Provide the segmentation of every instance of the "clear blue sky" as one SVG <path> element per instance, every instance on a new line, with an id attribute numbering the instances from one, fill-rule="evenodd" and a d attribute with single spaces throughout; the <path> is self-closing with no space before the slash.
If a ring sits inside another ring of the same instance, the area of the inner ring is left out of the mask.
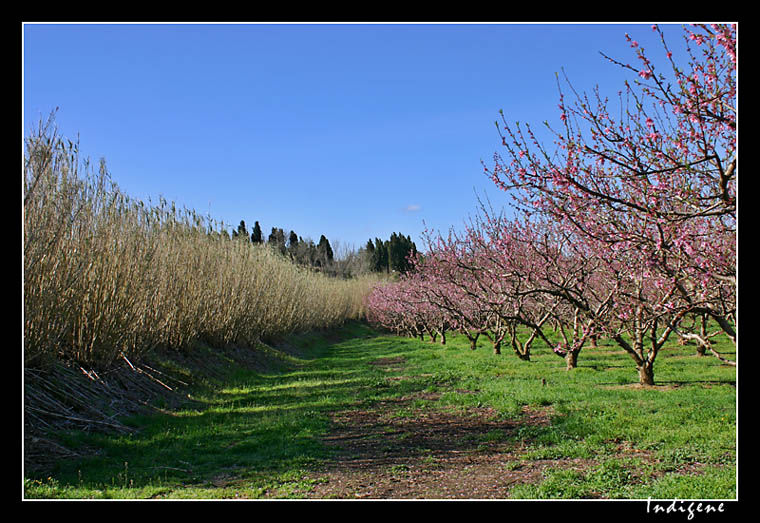
<path id="1" fill-rule="evenodd" d="M 624 36 L 626 32 L 654 53 L 660 46 L 649 24 L 594 24 L 25 24 L 23 32 L 23 134 L 56 107 L 59 131 L 72 139 L 79 135 L 82 152 L 96 163 L 103 156 L 115 182 L 130 196 L 144 200 L 162 197 L 235 226 L 244 219 L 250 230 L 257 219 L 266 235 L 275 226 L 318 241 L 320 236 L 359 248 L 375 236 L 386 240 L 393 231 L 409 235 L 419 245 L 423 222 L 440 231 L 459 226 L 477 207 L 476 193 L 489 198 L 496 207 L 508 200 L 483 174 L 481 159 L 488 163 L 501 146 L 494 122 L 503 108 L 509 122 L 558 122 L 556 72 L 563 68 L 578 90 L 591 90 L 596 84 L 614 100 L 625 73 L 599 56 L 599 51 L 627 61 L 635 61 Z M 665 27 L 673 46 L 680 40 L 680 25 Z"/>

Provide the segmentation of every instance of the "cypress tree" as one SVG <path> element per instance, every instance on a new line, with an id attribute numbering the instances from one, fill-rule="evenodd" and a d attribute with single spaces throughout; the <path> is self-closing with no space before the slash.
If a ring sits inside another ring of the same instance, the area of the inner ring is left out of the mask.
<path id="1" fill-rule="evenodd" d="M 394 231 L 391 235 L 389 242 L 388 250 L 389 262 L 389 269 L 392 271 L 399 271 L 400 273 L 401 266 L 402 246 L 400 245 L 399 238 Z"/>
<path id="2" fill-rule="evenodd" d="M 285 238 L 283 229 L 279 228 L 272 227 L 272 231 L 268 238 L 268 244 L 276 248 L 281 254 L 285 254 L 286 250 L 285 243 Z"/>
<path id="3" fill-rule="evenodd" d="M 299 247 L 299 239 L 296 233 L 292 229 L 289 234 L 287 245 L 287 251 L 291 257 L 295 260 L 297 260 L 298 251 Z"/>
<path id="4" fill-rule="evenodd" d="M 333 261 L 333 252 L 328 240 L 324 235 L 321 235 L 317 248 L 319 256 L 322 260 L 322 266 L 325 266 Z"/>
<path id="5" fill-rule="evenodd" d="M 375 238 L 375 252 L 373 270 L 377 272 L 389 271 L 388 264 L 388 249 L 387 242 L 384 242 L 378 238 Z"/>
<path id="6" fill-rule="evenodd" d="M 248 235 L 246 225 L 244 220 L 241 220 L 237 230 L 234 236 L 248 239 Z"/>
<path id="7" fill-rule="evenodd" d="M 258 221 L 256 221 L 253 230 L 251 237 L 251 241 L 256 244 L 264 242 L 263 241 L 263 237 L 261 229 Z"/>

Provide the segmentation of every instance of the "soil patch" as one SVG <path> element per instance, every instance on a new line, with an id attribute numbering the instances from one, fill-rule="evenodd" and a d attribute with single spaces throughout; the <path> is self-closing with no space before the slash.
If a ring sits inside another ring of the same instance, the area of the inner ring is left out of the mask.
<path id="1" fill-rule="evenodd" d="M 439 407 L 410 408 L 414 400 L 436 400 L 437 395 L 415 394 L 395 400 L 380 402 L 369 408 L 357 408 L 336 413 L 333 418 L 336 427 L 323 441 L 336 452 L 332 464 L 312 476 L 315 486 L 308 492 L 300 493 L 309 499 L 509 499 L 509 490 L 518 483 L 541 481 L 543 471 L 547 466 L 584 469 L 592 465 L 591 461 L 578 459 L 520 461 L 520 447 L 526 442 L 517 442 L 511 437 L 521 426 L 550 424 L 551 408 L 538 409 L 526 408 L 521 418 L 508 420 L 502 418 L 492 408 L 470 408 L 464 413 L 453 408 Z"/>
<path id="2" fill-rule="evenodd" d="M 378 367 L 401 367 L 406 361 L 403 356 L 394 357 L 380 358 L 370 362 L 370 366 L 371 365 Z"/>
<path id="3" fill-rule="evenodd" d="M 602 388 L 612 390 L 632 390 L 630 389 L 647 391 L 654 390 L 673 390 L 679 387 L 679 384 L 648 385 L 642 385 L 639 383 L 627 383 L 629 384 L 610 385 L 602 386 Z"/>

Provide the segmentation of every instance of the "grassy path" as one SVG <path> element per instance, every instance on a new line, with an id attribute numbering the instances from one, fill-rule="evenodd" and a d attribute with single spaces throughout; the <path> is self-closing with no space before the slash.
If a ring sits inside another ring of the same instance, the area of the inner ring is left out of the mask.
<path id="1" fill-rule="evenodd" d="M 403 499 L 542 498 L 731 499 L 736 497 L 736 370 L 708 357 L 696 357 L 692 347 L 671 347 L 658 359 L 655 388 L 647 390 L 632 385 L 638 379 L 630 358 L 607 347 L 583 350 L 576 371 L 566 373 L 562 359 L 539 349 L 531 362 L 523 362 L 510 354 L 492 355 L 487 345 L 470 352 L 465 341 L 454 337 L 444 346 L 378 334 L 360 324 L 352 324 L 334 335 L 293 337 L 264 369 L 241 366 L 229 368 L 218 382 L 193 392 L 194 406 L 168 414 L 134 417 L 127 422 L 138 430 L 129 435 L 67 434 L 63 442 L 89 457 L 61 462 L 50 476 L 25 479 L 26 497 L 102 498 L 235 498 Z"/>

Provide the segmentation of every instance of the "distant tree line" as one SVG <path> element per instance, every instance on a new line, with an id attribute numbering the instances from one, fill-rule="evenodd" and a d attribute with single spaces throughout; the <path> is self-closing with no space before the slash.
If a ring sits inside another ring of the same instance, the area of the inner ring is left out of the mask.
<path id="1" fill-rule="evenodd" d="M 304 239 L 291 230 L 287 236 L 283 228 L 272 227 L 269 235 L 265 237 L 258 221 L 254 223 L 253 231 L 249 234 L 245 221 L 241 220 L 237 228 L 231 232 L 233 238 L 249 239 L 252 243 L 257 244 L 265 243 L 270 246 L 284 256 L 290 256 L 296 263 L 317 268 L 325 268 L 334 262 L 334 253 L 329 240 L 322 234 L 317 244 L 310 238 Z"/>
<path id="2" fill-rule="evenodd" d="M 258 220 L 254 225 L 253 230 L 249 233 L 245 221 L 241 220 L 237 228 L 232 230 L 232 238 L 246 239 L 255 244 L 267 244 L 282 255 L 290 258 L 297 264 L 313 268 L 332 276 L 346 278 L 371 273 L 404 273 L 410 268 L 409 257 L 417 254 L 416 246 L 409 236 L 393 232 L 389 239 L 384 241 L 379 238 L 370 239 L 365 246 L 358 249 L 335 242 L 334 247 L 324 234 L 316 244 L 309 236 L 305 239 L 292 230 L 286 235 L 283 228 L 272 227 L 269 235 L 265 237 Z"/>
<path id="3" fill-rule="evenodd" d="M 409 258 L 415 256 L 417 252 L 416 246 L 409 236 L 405 236 L 393 232 L 388 240 L 383 241 L 376 237 L 374 242 L 370 239 L 364 248 L 367 254 L 371 272 L 390 272 L 406 273 L 410 268 Z"/>

